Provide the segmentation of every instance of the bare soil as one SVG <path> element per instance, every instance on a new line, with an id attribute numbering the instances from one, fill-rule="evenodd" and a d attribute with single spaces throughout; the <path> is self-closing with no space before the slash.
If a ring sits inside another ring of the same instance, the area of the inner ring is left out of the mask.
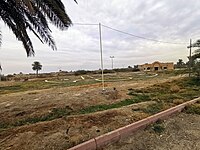
<path id="1" fill-rule="evenodd" d="M 54 149 L 59 150 L 66 149 L 97 136 L 134 122 L 148 116 L 148 115 L 142 112 L 133 112 L 132 109 L 144 108 L 153 103 L 153 101 L 148 101 L 119 108 L 102 111 L 89 114 L 77 114 L 66 116 L 49 121 L 45 121 L 17 126 L 9 126 L 0 130 L 0 150 L 5 150 L 9 149 L 16 150 L 41 150 L 45 149 L 52 150 Z M 77 111 L 89 106 L 101 104 L 111 104 L 125 99 L 131 97 L 127 94 L 128 88 L 141 88 L 150 86 L 159 83 L 163 83 L 175 80 L 180 78 L 180 76 L 159 76 L 157 77 L 145 79 L 114 82 L 107 82 L 105 84 L 107 91 L 111 91 L 111 94 L 105 94 L 102 90 L 101 83 L 97 83 L 88 85 L 84 85 L 67 87 L 55 87 L 47 89 L 35 90 L 31 90 L 20 92 L 9 93 L 0 95 L 0 125 L 5 124 L 12 124 L 17 122 L 17 121 L 40 117 L 50 113 L 56 108 L 69 108 L 69 110 Z M 112 91 L 114 87 L 117 89 L 118 93 L 113 98 Z M 11 85 L 16 84 L 12 82 L 5 83 L 0 83 L 0 86 Z M 130 76 L 130 74 L 126 75 L 124 76 Z"/>
<path id="2" fill-rule="evenodd" d="M 179 114 L 174 116 L 163 122 L 164 130 L 162 133 L 157 133 L 153 130 L 153 126 L 149 126 L 147 129 L 139 131 L 131 136 L 131 137 L 127 138 L 105 148 L 103 149 L 108 150 L 199 150 L 200 148 L 200 115 L 194 115 L 182 113 Z"/>

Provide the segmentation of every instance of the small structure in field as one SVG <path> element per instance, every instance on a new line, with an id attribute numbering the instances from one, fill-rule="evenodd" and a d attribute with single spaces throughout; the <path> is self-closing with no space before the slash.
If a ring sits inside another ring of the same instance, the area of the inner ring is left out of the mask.
<path id="1" fill-rule="evenodd" d="M 156 61 L 154 63 L 150 64 L 146 63 L 142 65 L 138 65 L 138 67 L 140 70 L 141 71 L 157 71 L 170 70 L 174 70 L 174 63 L 172 62 L 163 63 Z"/>

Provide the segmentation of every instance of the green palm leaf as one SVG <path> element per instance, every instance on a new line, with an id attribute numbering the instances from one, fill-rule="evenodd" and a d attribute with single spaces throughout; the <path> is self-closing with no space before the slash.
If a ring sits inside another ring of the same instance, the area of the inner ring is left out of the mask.
<path id="1" fill-rule="evenodd" d="M 43 43 L 47 43 L 53 50 L 56 50 L 56 46 L 54 41 L 51 35 L 51 31 L 48 25 L 47 18 L 52 23 L 58 28 L 62 30 L 67 29 L 72 23 L 69 17 L 65 12 L 65 8 L 61 0 L 0 0 L 0 17 L 3 22 L 10 28 L 15 35 L 18 40 L 22 42 L 28 56 L 34 55 L 34 51 L 32 43 L 27 32 L 29 30 L 34 33 L 39 40 Z M 0 43 L 1 41 L 1 36 L 0 38 Z"/>

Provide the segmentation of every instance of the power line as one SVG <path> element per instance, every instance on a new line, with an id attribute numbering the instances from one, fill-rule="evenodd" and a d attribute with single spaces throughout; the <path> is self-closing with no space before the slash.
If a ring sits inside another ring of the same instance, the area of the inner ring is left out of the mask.
<path id="1" fill-rule="evenodd" d="M 138 38 L 151 41 L 162 43 L 173 44 L 184 44 L 184 45 L 188 43 L 182 43 L 168 42 L 163 41 L 155 39 L 148 38 L 141 36 L 135 35 L 131 33 L 126 32 L 113 28 L 102 24 L 103 27 L 107 28 L 120 33 L 135 37 L 136 38 Z"/>
<path id="2" fill-rule="evenodd" d="M 73 23 L 73 25 L 77 25 L 90 26 L 98 26 L 100 24 L 88 23 Z"/>
<path id="3" fill-rule="evenodd" d="M 150 41 L 161 43 L 171 44 L 182 45 L 189 44 L 187 43 L 183 43 L 173 42 L 163 41 L 155 39 L 149 38 L 143 36 L 139 36 L 128 32 L 122 31 L 118 29 L 116 29 L 112 27 L 107 26 L 107 25 L 102 24 L 100 25 L 111 30 L 124 34 L 137 38 L 138 38 Z M 100 24 L 90 23 L 73 23 L 74 25 L 87 26 L 97 26 Z"/>

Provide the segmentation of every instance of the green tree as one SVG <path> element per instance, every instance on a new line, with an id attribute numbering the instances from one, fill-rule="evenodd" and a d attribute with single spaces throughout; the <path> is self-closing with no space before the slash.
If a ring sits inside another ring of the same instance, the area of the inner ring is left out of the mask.
<path id="1" fill-rule="evenodd" d="M 191 58 L 189 56 L 189 62 L 192 67 L 193 72 L 195 72 L 199 80 L 200 78 L 200 49 L 196 49 L 192 55 Z M 200 46 L 200 40 L 198 40 L 190 46 L 187 47 L 191 48 L 189 47 L 195 48 L 199 48 Z"/>
<path id="2" fill-rule="evenodd" d="M 200 49 L 196 49 L 198 50 L 195 50 L 191 58 L 192 64 L 192 69 L 196 74 L 196 75 L 200 80 L 200 59 L 199 61 L 200 57 Z"/>
<path id="3" fill-rule="evenodd" d="M 190 63 L 192 67 L 193 72 L 196 74 L 199 79 L 200 79 L 200 60 L 199 62 L 200 56 L 200 49 L 196 49 L 192 55 L 191 58 L 189 58 Z M 197 40 L 196 42 L 191 45 L 191 47 L 198 48 L 200 47 L 200 40 Z"/>
<path id="4" fill-rule="evenodd" d="M 198 78 L 199 80 L 200 78 L 200 61 L 195 61 L 195 66 L 194 64 L 193 70 Z"/>
<path id="5" fill-rule="evenodd" d="M 184 68 L 185 66 L 185 64 L 182 59 L 178 59 L 178 61 L 176 65 L 177 68 Z"/>
<path id="6" fill-rule="evenodd" d="M 195 50 L 192 56 L 192 58 L 193 60 L 198 59 L 200 58 L 200 49 L 196 49 L 198 50 Z"/>
<path id="7" fill-rule="evenodd" d="M 58 28 L 62 30 L 67 29 L 72 23 L 69 17 L 65 12 L 65 8 L 61 0 L 0 0 L 0 20 L 2 20 L 11 30 L 14 34 L 18 40 L 22 42 L 28 56 L 34 55 L 34 51 L 32 43 L 30 38 L 27 32 L 28 30 L 35 34 L 38 39 L 43 43 L 47 43 L 53 50 L 57 49 L 54 41 L 51 35 L 51 31 L 48 24 L 48 20 Z M 0 44 L 1 42 L 1 36 L 0 38 Z"/>
<path id="8" fill-rule="evenodd" d="M 42 69 L 42 64 L 41 66 L 40 62 L 36 61 L 32 64 L 32 68 L 35 72 L 36 70 L 36 74 L 38 78 L 38 71 Z"/>

